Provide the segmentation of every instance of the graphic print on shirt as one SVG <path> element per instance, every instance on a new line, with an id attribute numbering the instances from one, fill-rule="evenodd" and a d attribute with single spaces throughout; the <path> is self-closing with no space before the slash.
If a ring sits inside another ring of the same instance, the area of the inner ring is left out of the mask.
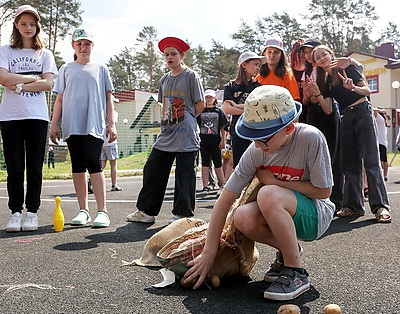
<path id="1" fill-rule="evenodd" d="M 167 120 L 168 120 L 169 124 L 176 124 L 181 123 L 184 119 L 184 110 L 185 102 L 183 98 L 171 96 L 169 100 L 169 110 L 168 114 L 169 116 Z"/>
<path id="2" fill-rule="evenodd" d="M 298 169 L 286 166 L 272 166 L 266 165 L 268 166 L 262 166 L 258 168 L 265 169 L 269 169 L 274 175 L 277 179 L 284 181 L 300 181 L 304 174 L 304 169 Z"/>
<path id="3" fill-rule="evenodd" d="M 218 113 L 216 112 L 203 112 L 201 115 L 200 129 L 200 133 L 202 134 L 209 135 L 219 135 L 218 122 Z"/>
<path id="4" fill-rule="evenodd" d="M 42 75 L 42 71 L 41 70 L 43 66 L 40 61 L 34 58 L 30 57 L 18 57 L 11 60 L 11 64 L 10 64 L 13 68 L 15 72 L 13 73 L 24 75 Z M 40 95 L 40 92 L 27 92 L 23 91 L 19 94 L 22 96 L 29 97 L 34 97 Z"/>

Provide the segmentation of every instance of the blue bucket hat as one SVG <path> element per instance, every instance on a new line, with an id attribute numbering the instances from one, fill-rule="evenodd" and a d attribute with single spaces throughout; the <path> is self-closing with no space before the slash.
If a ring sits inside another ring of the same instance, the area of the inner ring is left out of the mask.
<path id="1" fill-rule="evenodd" d="M 242 138 L 250 140 L 258 140 L 270 137 L 287 126 L 299 118 L 302 110 L 302 106 L 300 102 L 294 101 L 289 91 L 285 88 L 274 85 L 263 85 L 254 89 L 247 98 L 244 105 L 244 113 L 240 116 L 236 126 L 236 133 Z"/>

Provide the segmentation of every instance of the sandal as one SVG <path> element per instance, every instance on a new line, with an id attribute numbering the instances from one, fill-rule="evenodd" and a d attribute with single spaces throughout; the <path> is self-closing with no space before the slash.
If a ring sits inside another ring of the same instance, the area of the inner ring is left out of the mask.
<path id="1" fill-rule="evenodd" d="M 380 208 L 376 211 L 375 215 L 377 222 L 382 223 L 390 223 L 391 221 L 391 216 L 389 212 L 386 208 Z"/>
<path id="2" fill-rule="evenodd" d="M 355 212 L 351 209 L 348 207 L 343 207 L 342 209 L 336 212 L 336 216 L 339 217 L 362 216 L 365 214 L 360 214 Z"/>

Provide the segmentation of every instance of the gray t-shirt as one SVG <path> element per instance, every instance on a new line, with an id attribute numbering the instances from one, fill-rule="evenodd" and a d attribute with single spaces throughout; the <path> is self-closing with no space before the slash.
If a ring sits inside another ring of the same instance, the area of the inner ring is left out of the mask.
<path id="1" fill-rule="evenodd" d="M 277 179 L 289 181 L 308 181 L 314 186 L 320 188 L 325 188 L 333 186 L 333 181 L 329 153 L 326 141 L 322 133 L 316 128 L 308 124 L 297 123 L 291 142 L 287 145 L 280 148 L 276 153 L 272 155 L 265 153 L 260 149 L 256 148 L 253 142 L 242 156 L 238 165 L 226 184 L 225 187 L 232 192 L 239 193 L 243 190 L 253 177 L 257 169 L 264 168 L 271 170 Z M 318 212 L 318 233 L 317 238 L 321 237 L 328 228 L 333 218 L 335 207 L 333 203 L 328 199 L 315 199 Z"/>
<path id="2" fill-rule="evenodd" d="M 199 129 L 195 115 L 195 104 L 199 101 L 204 101 L 204 94 L 200 79 L 197 73 L 187 68 L 177 76 L 173 76 L 169 73 L 165 74 L 160 81 L 158 100 L 163 105 L 162 112 L 161 131 L 153 147 L 163 151 L 174 152 L 191 152 L 199 150 L 200 144 Z"/>
<path id="3" fill-rule="evenodd" d="M 73 62 L 63 65 L 60 69 L 58 78 L 53 91 L 57 93 L 63 94 L 62 113 L 62 124 L 63 140 L 68 139 L 70 135 L 90 135 L 105 140 L 105 131 L 107 122 L 106 109 L 106 92 L 114 90 L 109 72 L 106 66 L 100 63 L 95 62 L 91 62 L 85 65 Z"/>

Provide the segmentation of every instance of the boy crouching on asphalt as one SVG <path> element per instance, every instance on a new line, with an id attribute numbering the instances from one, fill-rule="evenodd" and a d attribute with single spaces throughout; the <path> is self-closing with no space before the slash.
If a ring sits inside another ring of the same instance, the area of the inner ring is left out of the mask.
<path id="1" fill-rule="evenodd" d="M 264 292 L 264 298 L 275 300 L 292 300 L 310 288 L 310 283 L 307 271 L 302 267 L 300 255 L 302 250 L 297 240 L 312 241 L 322 236 L 328 228 L 334 215 L 335 206 L 329 199 L 333 183 L 329 153 L 325 138 L 320 131 L 313 126 L 295 122 L 301 113 L 301 104 L 293 99 L 288 90 L 280 86 L 264 85 L 253 90 L 245 102 L 244 111 L 235 128 L 239 136 L 253 141 L 242 157 L 215 204 L 210 221 L 205 247 L 202 253 L 187 265 L 191 268 L 185 273 L 185 281 L 189 282 L 198 277 L 194 290 L 199 287 L 214 263 L 222 230 L 228 212 L 241 192 L 252 179 L 255 174 L 263 185 L 257 196 L 257 200 L 238 207 L 234 215 L 235 225 L 246 237 L 271 246 L 278 250 L 275 261 L 265 275 L 265 280 L 274 282 Z"/>

